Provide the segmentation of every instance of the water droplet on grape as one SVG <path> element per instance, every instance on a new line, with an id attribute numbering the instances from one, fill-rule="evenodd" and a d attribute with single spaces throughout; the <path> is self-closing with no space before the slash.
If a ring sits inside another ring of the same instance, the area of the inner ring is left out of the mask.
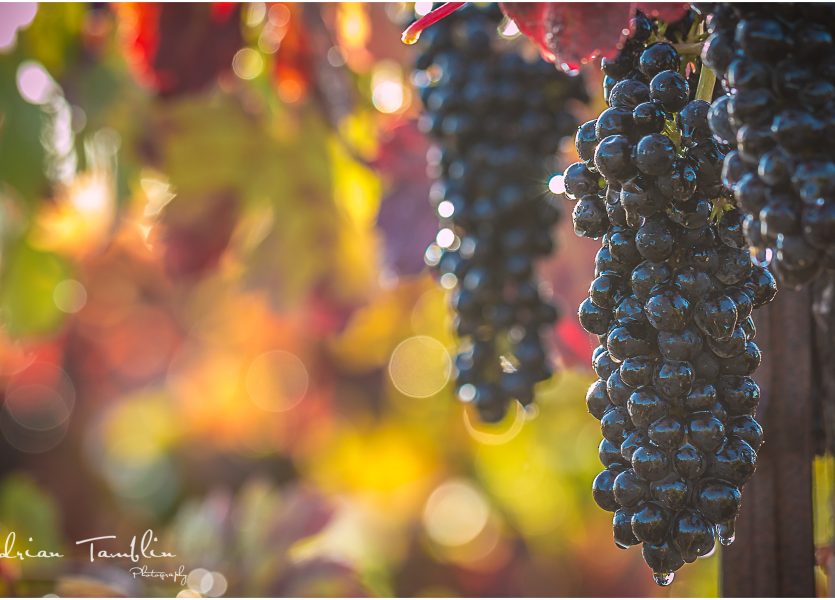
<path id="1" fill-rule="evenodd" d="M 735 532 L 733 524 L 725 524 L 716 524 L 716 531 L 720 544 L 727 546 L 731 545 L 735 539 Z"/>
<path id="2" fill-rule="evenodd" d="M 667 586 L 671 584 L 674 580 L 675 574 L 671 572 L 657 572 L 653 574 L 653 578 L 656 583 L 661 586 Z"/>

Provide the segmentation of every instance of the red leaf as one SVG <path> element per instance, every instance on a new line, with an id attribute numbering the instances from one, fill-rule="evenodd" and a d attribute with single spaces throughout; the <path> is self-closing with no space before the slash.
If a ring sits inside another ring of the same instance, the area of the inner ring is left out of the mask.
<path id="1" fill-rule="evenodd" d="M 682 18 L 689 9 L 689 4 L 685 3 L 665 3 L 639 2 L 634 5 L 635 9 L 641 11 L 648 16 L 656 18 L 666 23 L 672 23 Z"/>
<path id="2" fill-rule="evenodd" d="M 241 6 L 234 3 L 217 3 L 208 5 L 156 3 L 126 3 L 113 5 L 119 19 L 123 42 L 128 60 L 137 79 L 154 90 L 161 96 L 172 96 L 197 92 L 208 86 L 220 73 L 230 70 L 233 56 L 243 45 L 240 21 Z"/>
<path id="3" fill-rule="evenodd" d="M 154 240 L 160 243 L 163 255 L 163 260 L 167 273 L 178 279 L 195 279 L 201 277 L 217 265 L 230 240 L 236 224 L 239 210 L 239 203 L 236 195 L 230 190 L 220 190 L 198 198 L 182 195 L 164 208 L 154 231 Z"/>
<path id="4" fill-rule="evenodd" d="M 689 7 L 687 3 L 570 3 L 560 2 L 538 3 L 523 2 L 519 3 L 501 3 L 502 11 L 516 23 L 521 32 L 528 36 L 538 47 L 544 59 L 553 62 L 566 71 L 573 71 L 597 57 L 611 57 L 615 55 L 629 33 L 629 22 L 635 11 L 640 9 L 647 14 L 668 22 L 676 21 L 685 14 Z"/>
<path id="5" fill-rule="evenodd" d="M 308 34 L 304 26 L 301 13 L 303 7 L 285 3 L 287 10 L 287 20 L 275 34 L 281 41 L 275 60 L 273 74 L 279 97 L 285 102 L 293 103 L 303 100 L 308 96 L 312 83 L 312 51 L 310 47 Z"/>
<path id="6" fill-rule="evenodd" d="M 383 139 L 374 166 L 387 186 L 377 217 L 377 228 L 381 232 L 384 243 L 384 264 L 395 273 L 402 276 L 416 275 L 425 269 L 423 258 L 425 247 L 437 234 L 438 220 L 428 201 L 431 183 L 426 171 L 426 154 L 429 146 L 426 136 L 420 133 L 414 121 L 408 121 L 387 132 Z"/>
<path id="7" fill-rule="evenodd" d="M 576 319 L 568 318 L 561 318 L 557 323 L 554 329 L 555 337 L 555 343 L 559 351 L 559 355 L 566 366 L 570 368 L 586 368 L 590 361 L 595 344 L 592 343 L 593 338 L 581 328 Z"/>
<path id="8" fill-rule="evenodd" d="M 403 32 L 401 38 L 403 42 L 410 45 L 415 43 L 418 39 L 421 31 L 443 19 L 465 5 L 465 2 L 448 2 L 433 10 L 408 26 Z"/>

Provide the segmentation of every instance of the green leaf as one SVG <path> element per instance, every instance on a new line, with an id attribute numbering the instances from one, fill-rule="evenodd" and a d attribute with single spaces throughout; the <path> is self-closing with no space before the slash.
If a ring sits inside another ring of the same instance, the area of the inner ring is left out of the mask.
<path id="1" fill-rule="evenodd" d="M 20 33 L 19 43 L 23 48 L 28 58 L 40 62 L 56 79 L 60 77 L 67 64 L 73 62 L 79 46 L 79 39 L 87 9 L 86 4 L 57 3 L 48 7 L 42 6 L 31 24 Z"/>
<path id="2" fill-rule="evenodd" d="M 62 540 L 58 517 L 58 512 L 55 502 L 41 490 L 37 486 L 31 479 L 23 475 L 10 475 L 0 485 L 0 529 L 3 541 L 11 530 L 16 533 L 18 550 L 27 547 L 26 540 L 31 537 L 34 541 L 28 546 L 35 550 L 43 549 L 49 551 L 62 552 Z"/>
<path id="3" fill-rule="evenodd" d="M 23 100 L 17 89 L 16 77 L 18 62 L 13 55 L 5 56 L 0 55 L 0 181 L 10 184 L 30 206 L 46 189 L 47 182 L 43 172 L 44 160 L 44 150 L 40 141 L 40 134 L 45 115 L 40 107 L 32 105 Z"/>
<path id="4" fill-rule="evenodd" d="M 71 276 L 71 270 L 67 262 L 55 254 L 37 250 L 22 241 L 18 246 L 12 249 L 9 254 L 0 297 L 1 318 L 12 335 L 16 336 L 46 334 L 56 329 L 62 322 L 64 315 L 57 307 L 52 296 L 57 284 Z"/>

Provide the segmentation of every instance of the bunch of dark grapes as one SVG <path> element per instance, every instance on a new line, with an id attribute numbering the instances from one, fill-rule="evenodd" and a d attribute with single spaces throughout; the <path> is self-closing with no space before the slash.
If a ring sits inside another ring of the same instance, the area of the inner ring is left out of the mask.
<path id="1" fill-rule="evenodd" d="M 578 235 L 602 240 L 588 297 L 578 309 L 582 327 L 599 337 L 600 346 L 593 353 L 593 366 L 598 377 L 587 393 L 588 412 L 601 421 L 603 439 L 598 451 L 604 469 L 593 482 L 593 495 L 600 507 L 613 512 L 614 541 L 621 548 L 643 543 L 643 556 L 660 585 L 671 583 L 674 570 L 712 551 L 716 534 L 724 544 L 732 541 L 741 487 L 753 473 L 763 431 L 753 416 L 760 393 L 751 375 L 760 362 L 751 310 L 772 300 L 777 288 L 769 272 L 753 263 L 743 241 L 740 212 L 730 209 L 720 177 L 725 148 L 712 137 L 707 118 L 710 103 L 699 99 L 681 71 L 682 61 L 673 44 L 657 40 L 653 22 L 639 14 L 632 24 L 634 32 L 617 59 L 603 61 L 608 109 L 578 129 L 576 143 L 581 161 L 565 170 L 565 193 L 576 202 L 572 218 Z"/>
<path id="2" fill-rule="evenodd" d="M 719 75 L 728 94 L 713 102 L 708 119 L 716 139 L 734 148 L 724 159 L 723 182 L 733 191 L 737 204 L 744 214 L 744 234 L 749 244 L 770 262 L 780 282 L 796 288 L 811 280 L 823 268 L 835 268 L 835 44 L 835 5 L 829 4 L 701 4 L 699 9 L 708 14 L 708 29 L 711 33 L 702 51 L 703 62 Z"/>
<path id="3" fill-rule="evenodd" d="M 470 5 L 425 31 L 414 75 L 425 110 L 420 124 L 436 143 L 429 157 L 430 169 L 438 179 L 432 199 L 440 218 L 439 238 L 427 248 L 426 261 L 439 272 L 442 285 L 451 290 L 456 332 L 462 341 L 456 363 L 458 397 L 473 404 L 484 422 L 501 421 L 513 399 L 525 406 L 533 401 L 535 384 L 550 377 L 551 369 L 542 334 L 558 319 L 557 310 L 540 288 L 534 268 L 535 260 L 551 253 L 555 245 L 550 231 L 560 218 L 560 208 L 547 193 L 547 175 L 561 140 L 572 135 L 578 123 L 565 106 L 570 99 L 585 100 L 582 80 L 564 75 L 540 59 L 528 61 L 511 49 L 501 50 L 497 29 L 502 17 L 496 5 L 482 7 Z"/>

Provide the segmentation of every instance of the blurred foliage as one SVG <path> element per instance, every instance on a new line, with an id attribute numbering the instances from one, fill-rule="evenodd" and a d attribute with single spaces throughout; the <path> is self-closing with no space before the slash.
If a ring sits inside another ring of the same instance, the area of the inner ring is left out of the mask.
<path id="1" fill-rule="evenodd" d="M 412 51 L 399 44 L 400 25 L 414 14 L 412 4 L 215 4 L 195 5 L 0 5 L 0 86 L 0 521 L 0 531 L 33 538 L 35 546 L 67 553 L 61 561 L 0 562 L 3 594 L 257 596 L 452 595 L 456 596 L 659 595 L 636 549 L 625 553 L 612 545 L 609 515 L 594 506 L 589 489 L 597 468 L 599 432 L 583 406 L 592 341 L 569 315 L 585 292 L 595 249 L 561 226 L 562 249 L 542 270 L 568 314 L 554 331 L 555 359 L 564 370 L 539 389 L 537 412 L 517 411 L 496 427 L 480 425 L 453 399 L 450 382 L 453 345 L 445 294 L 422 268 L 423 247 L 436 234 L 424 161 L 427 143 L 414 126 L 419 109 L 408 82 Z M 149 561 L 158 570 L 185 568 L 186 582 L 131 577 L 125 561 L 88 561 L 73 541 L 97 535 L 117 535 L 116 549 L 149 528 L 176 558 Z M 684 569 L 671 590 L 676 595 L 715 595 L 716 557 Z"/>

